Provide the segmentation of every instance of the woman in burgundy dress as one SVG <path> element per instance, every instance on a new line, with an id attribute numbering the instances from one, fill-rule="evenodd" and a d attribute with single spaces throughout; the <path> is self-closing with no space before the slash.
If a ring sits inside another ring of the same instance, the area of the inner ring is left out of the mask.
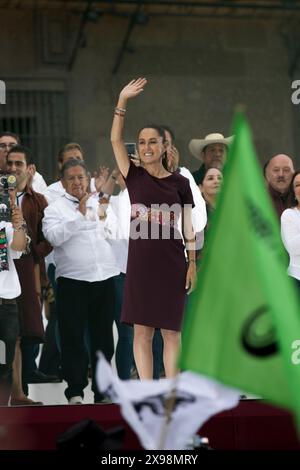
<path id="1" fill-rule="evenodd" d="M 169 173 L 164 164 L 166 148 L 163 129 L 156 126 L 148 126 L 141 129 L 138 135 L 138 150 L 141 162 L 140 168 L 136 166 L 129 160 L 123 137 L 124 119 L 128 100 L 140 94 L 147 82 L 145 78 L 132 81 L 121 91 L 114 116 L 111 134 L 112 145 L 118 166 L 126 181 L 131 203 L 131 228 L 122 317 L 122 321 L 134 325 L 134 356 L 140 379 L 152 379 L 153 373 L 152 341 L 155 328 L 161 329 L 164 345 L 164 362 L 166 378 L 177 374 L 176 361 L 180 343 L 180 334 L 186 294 L 193 290 L 196 280 L 194 237 L 191 221 L 191 209 L 193 205 L 193 199 L 188 180 L 177 173 Z M 185 257 L 185 247 L 188 255 L 188 263 Z M 182 227 L 182 237 L 179 229 L 181 221 Z"/>

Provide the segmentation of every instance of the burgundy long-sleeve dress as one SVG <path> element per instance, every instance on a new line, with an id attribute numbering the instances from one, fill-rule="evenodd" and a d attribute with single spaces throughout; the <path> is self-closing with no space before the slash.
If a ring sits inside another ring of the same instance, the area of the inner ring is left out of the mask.
<path id="1" fill-rule="evenodd" d="M 187 266 L 182 238 L 177 228 L 177 220 L 183 206 L 188 203 L 193 208 L 193 198 L 188 179 L 175 172 L 165 178 L 159 178 L 152 176 L 142 167 L 137 167 L 131 163 L 126 181 L 131 203 L 131 229 L 123 306 L 121 320 L 129 324 L 138 324 L 158 328 L 180 331 L 182 322 L 186 292 L 185 285 Z"/>

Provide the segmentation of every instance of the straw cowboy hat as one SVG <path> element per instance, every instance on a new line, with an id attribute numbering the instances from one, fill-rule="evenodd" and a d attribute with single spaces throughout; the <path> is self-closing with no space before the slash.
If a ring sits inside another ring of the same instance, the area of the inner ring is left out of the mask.
<path id="1" fill-rule="evenodd" d="M 218 133 L 212 133 L 207 135 L 204 139 L 192 139 L 189 143 L 189 149 L 193 156 L 195 156 L 197 159 L 202 160 L 202 158 L 201 154 L 204 148 L 209 145 L 212 144 L 223 144 L 227 146 L 231 143 L 232 143 L 234 136 L 232 136 L 225 138 L 222 134 Z"/>

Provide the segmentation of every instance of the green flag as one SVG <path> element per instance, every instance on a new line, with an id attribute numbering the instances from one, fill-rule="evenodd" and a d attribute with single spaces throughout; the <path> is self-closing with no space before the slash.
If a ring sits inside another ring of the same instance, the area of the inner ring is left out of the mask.
<path id="1" fill-rule="evenodd" d="M 183 341 L 179 367 L 207 375 L 227 384 L 262 397 L 280 406 L 296 411 L 300 423 L 300 366 L 293 363 L 293 342 L 300 339 L 300 305 L 293 281 L 286 274 L 286 255 L 281 241 L 278 222 L 264 183 L 261 169 L 256 158 L 249 128 L 243 115 L 239 113 L 235 119 L 234 132 L 235 138 L 230 150 L 224 176 L 224 181 L 210 229 L 197 287 L 189 302 L 183 332 Z"/>

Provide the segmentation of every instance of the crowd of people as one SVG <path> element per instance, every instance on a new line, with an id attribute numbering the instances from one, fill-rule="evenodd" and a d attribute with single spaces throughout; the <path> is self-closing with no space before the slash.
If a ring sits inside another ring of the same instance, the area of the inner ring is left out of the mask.
<path id="1" fill-rule="evenodd" d="M 10 218 L 0 217 L 0 347 L 4 348 L 5 360 L 0 362 L 0 405 L 38 405 L 28 395 L 28 383 L 66 381 L 65 397 L 70 404 L 81 404 L 90 374 L 95 403 L 105 403 L 108 399 L 99 393 L 95 379 L 97 351 L 101 350 L 110 363 L 115 352 L 117 372 L 121 379 L 129 379 L 135 369 L 140 380 L 176 376 L 176 360 L 180 346 L 180 336 L 186 303 L 197 282 L 197 260 L 201 255 L 213 210 L 223 201 L 217 198 L 223 179 L 222 171 L 233 136 L 225 138 L 222 134 L 212 133 L 201 139 L 192 139 L 189 144 L 190 153 L 201 161 L 199 169 L 193 173 L 181 166 L 173 130 L 162 124 L 148 124 L 137 131 L 137 155 L 129 154 L 123 136 L 127 105 L 138 97 L 147 85 L 147 79 L 141 78 L 132 81 L 121 90 L 114 112 L 111 134 L 111 141 L 116 164 L 112 171 L 102 165 L 92 176 L 86 165 L 84 151 L 78 143 L 66 143 L 58 152 L 59 179 L 48 186 L 37 170 L 29 149 L 22 145 L 18 136 L 9 130 L 0 133 L 0 169 L 2 174 L 15 176 L 16 188 L 0 187 L 0 200 L 7 191 L 10 199 Z M 283 242 L 290 256 L 289 273 L 300 287 L 300 171 L 295 172 L 292 158 L 280 153 L 268 160 L 264 167 L 266 185 L 281 223 Z M 42 316 L 42 306 L 49 322 L 45 333 Z M 115 348 L 113 333 L 114 321 L 119 332 Z M 35 361 L 43 343 L 39 367 Z"/>

